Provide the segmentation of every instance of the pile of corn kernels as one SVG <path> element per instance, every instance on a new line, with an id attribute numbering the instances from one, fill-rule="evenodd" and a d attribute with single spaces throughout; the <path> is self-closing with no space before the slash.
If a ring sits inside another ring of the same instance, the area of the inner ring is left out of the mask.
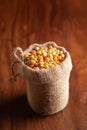
<path id="1" fill-rule="evenodd" d="M 30 67 L 37 70 L 44 69 L 46 69 L 57 66 L 57 64 L 58 64 L 64 60 L 65 58 L 65 54 L 62 50 L 58 49 L 55 47 L 51 45 L 50 45 L 46 47 L 37 47 L 39 46 L 36 47 L 27 54 L 24 54 L 24 63 Z"/>

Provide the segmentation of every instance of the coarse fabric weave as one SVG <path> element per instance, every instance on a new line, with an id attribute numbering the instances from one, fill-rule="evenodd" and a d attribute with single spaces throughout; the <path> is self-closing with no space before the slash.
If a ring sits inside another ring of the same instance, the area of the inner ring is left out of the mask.
<path id="1" fill-rule="evenodd" d="M 19 62 L 19 72 L 20 76 L 26 79 L 27 88 L 26 91 L 27 97 L 29 104 L 33 110 L 41 115 L 50 115 L 62 110 L 65 108 L 68 102 L 69 98 L 69 81 L 70 73 L 72 69 L 72 63 L 71 58 L 69 53 L 65 48 L 58 46 L 57 45 L 55 42 L 46 42 L 48 43 L 40 44 L 36 44 L 36 43 L 29 46 L 29 48 L 24 51 L 21 51 L 21 58 L 19 59 L 16 54 L 15 52 L 17 51 L 19 47 L 15 48 L 14 55 Z M 29 52 L 37 46 L 43 47 L 41 46 L 49 46 L 47 45 L 51 45 L 58 48 L 59 49 L 63 50 L 66 55 L 66 56 L 63 62 L 62 62 L 55 67 L 47 69 L 35 70 L 24 64 L 23 57 L 23 55 Z"/>

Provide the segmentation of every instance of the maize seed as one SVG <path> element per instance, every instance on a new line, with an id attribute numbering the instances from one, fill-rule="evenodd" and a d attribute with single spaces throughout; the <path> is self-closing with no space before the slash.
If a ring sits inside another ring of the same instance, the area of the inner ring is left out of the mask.
<path id="1" fill-rule="evenodd" d="M 31 60 L 30 62 L 33 66 L 34 64 L 35 66 L 36 62 L 35 60 Z"/>
<path id="2" fill-rule="evenodd" d="M 24 55 L 24 59 L 26 59 L 30 57 L 28 56 L 30 55 L 26 54 Z"/>
<path id="3" fill-rule="evenodd" d="M 47 56 L 47 52 L 43 52 L 43 55 L 44 57 Z"/>
<path id="4" fill-rule="evenodd" d="M 38 55 L 38 60 L 43 60 L 43 56 L 42 55 Z"/>
<path id="5" fill-rule="evenodd" d="M 50 58 L 49 57 L 45 57 L 45 62 L 49 62 L 50 60 Z"/>
<path id="6" fill-rule="evenodd" d="M 49 65 L 46 63 L 44 63 L 44 67 L 45 69 L 49 68 Z"/>
<path id="7" fill-rule="evenodd" d="M 58 60 L 61 61 L 62 60 L 62 56 L 60 56 L 62 55 L 58 56 Z"/>
<path id="8" fill-rule="evenodd" d="M 31 54 L 36 55 L 36 51 L 35 50 L 31 50 Z"/>
<path id="9" fill-rule="evenodd" d="M 41 50 L 38 50 L 36 53 L 39 55 L 40 54 L 42 54 Z"/>
<path id="10" fill-rule="evenodd" d="M 56 55 L 56 51 L 52 51 L 54 52 L 51 54 Z"/>
<path id="11" fill-rule="evenodd" d="M 63 57 L 61 58 L 65 58 L 65 55 L 64 54 L 60 55 Z"/>
<path id="12" fill-rule="evenodd" d="M 36 46 L 35 50 L 39 50 L 41 48 L 37 47 Z"/>

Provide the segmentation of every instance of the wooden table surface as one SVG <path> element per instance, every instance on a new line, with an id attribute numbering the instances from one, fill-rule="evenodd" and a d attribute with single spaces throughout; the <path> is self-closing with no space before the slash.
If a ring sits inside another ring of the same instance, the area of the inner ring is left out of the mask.
<path id="1" fill-rule="evenodd" d="M 0 0 L 0 130 L 87 130 L 87 1 L 85 0 L 27 0 Z M 26 87 L 25 80 L 19 77 L 16 82 L 12 83 L 9 82 L 8 79 L 11 75 L 10 70 L 10 66 L 13 60 L 13 49 L 19 45 L 24 50 L 31 44 L 35 42 L 41 43 L 49 41 L 53 41 L 60 45 L 65 47 L 70 53 L 72 58 L 73 64 L 73 68 L 70 79 L 70 91 L 69 102 L 66 108 L 62 111 L 51 116 L 42 117 L 34 113 L 29 106 L 26 96 Z"/>

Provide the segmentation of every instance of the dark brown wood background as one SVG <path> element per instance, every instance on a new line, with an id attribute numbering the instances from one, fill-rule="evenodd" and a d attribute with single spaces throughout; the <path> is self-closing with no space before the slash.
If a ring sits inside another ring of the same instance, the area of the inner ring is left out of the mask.
<path id="1" fill-rule="evenodd" d="M 85 0 L 27 0 L 0 0 L 0 130 L 87 130 L 87 1 Z M 27 101 L 26 94 L 26 87 L 25 80 L 19 77 L 15 83 L 11 83 L 7 80 L 10 76 L 10 66 L 13 60 L 13 49 L 19 45 L 24 50 L 31 44 L 35 42 L 40 43 L 48 41 L 55 41 L 59 45 L 64 46 L 70 53 L 72 58 L 73 64 L 73 68 L 70 79 L 70 94 L 69 103 L 62 113 L 62 111 L 54 115 L 46 117 L 42 117 L 34 113 L 29 106 Z"/>

